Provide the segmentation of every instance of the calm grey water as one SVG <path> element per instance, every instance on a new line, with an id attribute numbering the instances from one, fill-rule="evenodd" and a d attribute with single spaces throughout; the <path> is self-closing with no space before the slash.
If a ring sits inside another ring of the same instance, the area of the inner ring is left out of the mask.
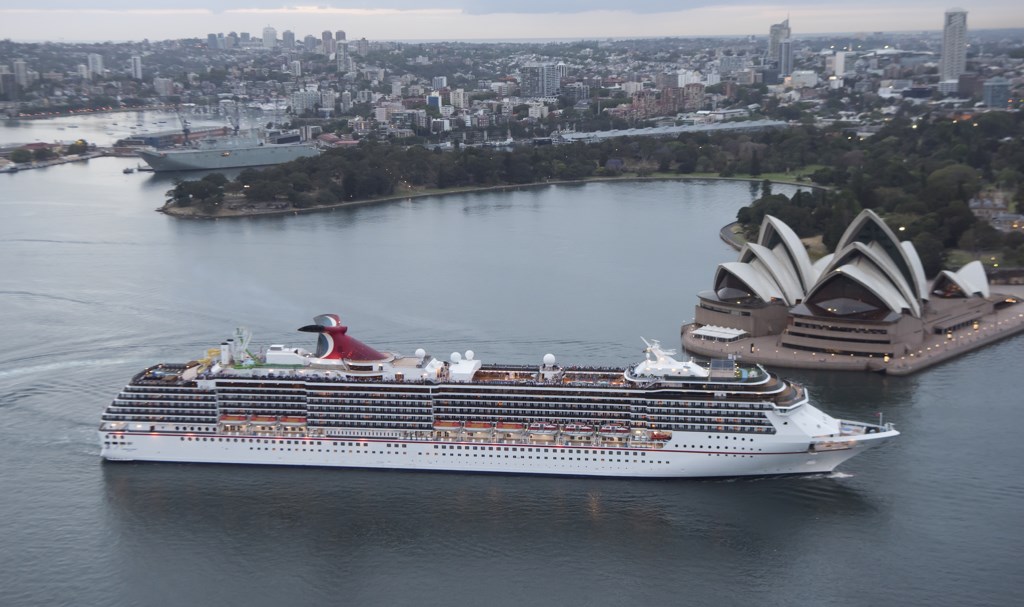
<path id="1" fill-rule="evenodd" d="M 228 605 L 354 604 L 379 605 L 872 605 L 1003 605 L 1017 602 L 1024 540 L 1024 473 L 1019 436 L 1024 418 L 1018 380 L 1024 340 L 1018 337 L 910 378 L 786 371 L 808 385 L 822 409 L 864 420 L 881 411 L 905 433 L 898 441 L 851 461 L 831 476 L 729 481 L 636 481 L 217 466 L 100 463 L 95 431 L 101 411 L 132 374 L 147 364 L 193 359 L 242 324 L 254 330 L 255 342 L 305 345 L 310 336 L 293 331 L 319 313 L 338 312 L 359 338 L 377 347 L 409 352 L 420 346 L 440 355 L 472 348 L 484 360 L 530 363 L 553 351 L 564 363 L 626 364 L 640 357 L 641 335 L 677 345 L 679 325 L 692 317 L 696 291 L 709 287 L 716 263 L 735 258 L 716 233 L 753 195 L 745 183 L 673 182 L 563 186 L 392 203 L 306 216 L 210 222 L 177 221 L 154 212 L 171 182 L 152 175 L 120 173 L 132 160 L 102 159 L 0 177 L 0 414 L 0 605 Z"/>

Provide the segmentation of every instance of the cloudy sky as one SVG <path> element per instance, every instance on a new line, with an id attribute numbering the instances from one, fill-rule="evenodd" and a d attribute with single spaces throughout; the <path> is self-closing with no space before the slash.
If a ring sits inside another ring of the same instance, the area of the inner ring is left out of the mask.
<path id="1" fill-rule="evenodd" d="M 280 32 L 289 28 L 300 37 L 325 30 L 345 29 L 350 40 L 365 37 L 371 40 L 573 38 L 766 34 L 769 25 L 789 16 L 794 34 L 843 32 L 940 30 L 945 6 L 932 0 L 860 0 L 856 1 L 792 0 L 788 3 L 756 0 L 433 0 L 379 0 L 356 2 L 344 0 L 309 0 L 290 5 L 278 0 L 0 0 L 0 37 L 21 41 L 55 40 L 86 41 L 160 39 L 202 37 L 211 32 L 247 31 L 256 34 L 269 24 Z M 978 0 L 961 6 L 969 11 L 968 24 L 971 29 L 1024 27 L 1024 3 L 1019 0 Z"/>

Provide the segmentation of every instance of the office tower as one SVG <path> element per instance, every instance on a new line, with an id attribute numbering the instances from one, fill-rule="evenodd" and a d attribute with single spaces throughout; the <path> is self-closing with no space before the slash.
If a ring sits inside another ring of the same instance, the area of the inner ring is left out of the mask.
<path id="1" fill-rule="evenodd" d="M 78 77 L 83 80 L 88 80 L 90 77 L 88 66 L 84 64 L 78 64 L 76 69 Z"/>
<path id="2" fill-rule="evenodd" d="M 768 51 L 768 61 L 780 61 L 779 45 L 782 41 L 791 38 L 791 32 L 788 16 L 786 20 L 778 24 L 774 24 L 770 26 Z"/>
<path id="3" fill-rule="evenodd" d="M 434 76 L 432 79 L 432 88 L 436 89 L 440 89 L 447 88 L 447 80 L 446 76 Z"/>
<path id="4" fill-rule="evenodd" d="M 983 84 L 983 101 L 987 107 L 1004 109 L 1009 107 L 1010 103 L 1010 81 L 1002 77 L 997 77 L 985 81 Z"/>
<path id="5" fill-rule="evenodd" d="M 266 49 L 271 49 L 275 48 L 277 44 L 276 29 L 272 27 L 268 26 L 263 29 L 262 38 L 262 46 Z"/>
<path id="6" fill-rule="evenodd" d="M 282 34 L 282 46 L 285 50 L 290 52 L 295 50 L 295 35 L 293 31 L 289 30 L 285 30 Z"/>
<path id="7" fill-rule="evenodd" d="M 291 74 L 296 78 L 302 75 L 301 63 L 298 59 L 290 62 L 289 66 Z"/>
<path id="8" fill-rule="evenodd" d="M 322 51 L 324 55 L 329 56 L 335 52 L 335 47 L 332 32 L 328 31 L 323 31 L 321 36 L 322 44 Z"/>
<path id="9" fill-rule="evenodd" d="M 346 36 L 346 32 L 343 30 L 337 30 L 335 33 L 335 40 L 338 41 L 345 41 L 347 40 Z"/>
<path id="10" fill-rule="evenodd" d="M 779 42 L 778 49 L 779 73 L 780 77 L 789 76 L 793 71 L 793 58 L 792 41 L 789 39 L 785 39 Z"/>
<path id="11" fill-rule="evenodd" d="M 243 44 L 251 41 L 251 37 L 250 33 L 246 32 L 242 32 L 239 36 L 240 36 L 240 40 Z"/>
<path id="12" fill-rule="evenodd" d="M 87 59 L 87 63 L 91 78 L 103 77 L 104 70 L 103 59 L 101 55 L 94 53 L 89 53 Z"/>
<path id="13" fill-rule="evenodd" d="M 25 59 L 14 59 L 14 83 L 20 87 L 25 88 L 29 86 L 29 64 L 25 62 Z"/>
<path id="14" fill-rule="evenodd" d="M 966 71 L 966 44 L 967 22 L 967 11 L 959 8 L 954 8 L 946 11 L 944 20 L 943 41 L 940 62 L 940 80 L 955 80 Z"/>
<path id="15" fill-rule="evenodd" d="M 225 41 L 227 48 L 237 48 L 239 45 L 239 35 L 235 32 L 230 32 L 227 37 Z"/>
<path id="16" fill-rule="evenodd" d="M 218 38 L 217 34 L 213 33 L 208 33 L 207 38 L 207 49 L 218 49 Z"/>
<path id="17" fill-rule="evenodd" d="M 131 76 L 133 79 L 140 80 L 142 79 L 142 61 L 140 56 L 136 55 L 131 57 Z"/>
<path id="18" fill-rule="evenodd" d="M 303 46 L 305 51 L 308 52 L 315 52 L 317 41 L 316 37 L 309 35 L 304 36 Z"/>

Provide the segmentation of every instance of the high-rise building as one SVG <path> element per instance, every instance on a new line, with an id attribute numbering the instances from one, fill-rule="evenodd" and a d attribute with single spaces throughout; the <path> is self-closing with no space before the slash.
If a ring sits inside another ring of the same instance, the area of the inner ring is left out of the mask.
<path id="1" fill-rule="evenodd" d="M 456 89 L 450 92 L 450 102 L 453 107 L 461 109 L 467 106 L 467 97 L 464 89 Z"/>
<path id="2" fill-rule="evenodd" d="M 432 79 L 432 88 L 436 89 L 440 89 L 447 88 L 447 80 L 446 76 L 434 76 Z"/>
<path id="3" fill-rule="evenodd" d="M 285 30 L 282 34 L 282 45 L 283 49 L 290 52 L 295 50 L 295 35 L 293 31 L 289 30 Z"/>
<path id="4" fill-rule="evenodd" d="M 844 75 L 846 71 L 846 56 L 848 54 L 844 51 L 838 51 L 834 53 L 833 62 L 833 74 L 840 77 Z"/>
<path id="5" fill-rule="evenodd" d="M 940 62 L 940 79 L 944 81 L 949 80 L 955 80 L 966 71 L 966 45 L 967 23 L 967 11 L 959 8 L 946 10 L 944 18 L 943 41 Z"/>
<path id="6" fill-rule="evenodd" d="M 246 44 L 244 43 L 249 43 L 251 40 L 251 36 L 249 32 L 241 32 L 239 35 L 241 43 Z"/>
<path id="7" fill-rule="evenodd" d="M 301 77 L 302 74 L 301 61 L 297 60 L 290 61 L 289 68 L 291 73 L 293 77 Z"/>
<path id="8" fill-rule="evenodd" d="M 346 32 L 343 30 L 337 30 L 335 33 L 335 38 L 336 42 L 339 41 L 345 41 L 347 40 L 346 36 Z"/>
<path id="9" fill-rule="evenodd" d="M 17 59 L 13 61 L 14 80 L 16 84 L 23 88 L 28 87 L 28 70 L 26 61 L 21 59 Z"/>
<path id="10" fill-rule="evenodd" d="M 218 49 L 218 37 L 216 33 L 207 33 L 207 49 Z"/>
<path id="11" fill-rule="evenodd" d="M 550 64 L 532 63 L 524 66 L 521 70 L 521 95 L 525 97 L 549 97 L 558 95 L 561 83 L 555 66 Z"/>
<path id="12" fill-rule="evenodd" d="M 271 49 L 275 48 L 277 44 L 276 29 L 272 27 L 268 26 L 263 29 L 262 38 L 262 46 L 266 49 Z"/>
<path id="13" fill-rule="evenodd" d="M 789 76 L 793 71 L 793 56 L 792 41 L 788 38 L 779 42 L 778 49 L 779 75 L 780 77 Z"/>
<path id="14" fill-rule="evenodd" d="M 349 61 L 349 52 L 348 43 L 345 41 L 336 41 L 336 60 L 337 70 L 339 74 L 344 74 L 349 72 L 351 68 Z"/>
<path id="15" fill-rule="evenodd" d="M 787 19 L 780 23 L 771 25 L 769 33 L 768 58 L 769 61 L 780 61 L 780 56 L 779 45 L 781 41 L 791 38 L 791 31 L 788 16 Z"/>
<path id="16" fill-rule="evenodd" d="M 89 53 L 87 59 L 87 63 L 90 73 L 91 78 L 103 77 L 104 73 L 104 67 L 103 58 L 101 55 L 94 53 Z"/>
<path id="17" fill-rule="evenodd" d="M 985 81 L 983 84 L 983 101 L 985 105 L 991 108 L 1007 108 L 1010 104 L 1010 81 L 1002 77 L 996 77 Z"/>
<path id="18" fill-rule="evenodd" d="M 135 55 L 131 57 L 131 76 L 133 79 L 140 80 L 142 79 L 142 63 L 141 56 Z"/>
<path id="19" fill-rule="evenodd" d="M 321 41 L 322 39 L 322 53 L 327 56 L 329 56 L 335 52 L 335 46 L 332 32 L 326 30 L 322 32 Z"/>
<path id="20" fill-rule="evenodd" d="M 304 37 L 303 44 L 304 50 L 307 52 L 315 52 L 317 41 L 316 37 L 312 35 L 307 35 Z"/>
<path id="21" fill-rule="evenodd" d="M 159 97 L 167 97 L 174 94 L 173 80 L 169 78 L 156 77 L 153 81 L 154 90 Z"/>

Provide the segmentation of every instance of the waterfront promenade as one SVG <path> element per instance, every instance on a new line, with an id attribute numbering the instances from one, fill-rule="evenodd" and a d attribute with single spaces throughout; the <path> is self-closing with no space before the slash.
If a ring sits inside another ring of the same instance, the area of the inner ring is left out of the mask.
<path id="1" fill-rule="evenodd" d="M 689 354 L 717 358 L 734 357 L 745 361 L 778 367 L 852 371 L 874 371 L 894 375 L 907 375 L 957 357 L 1005 338 L 1024 332 L 1024 285 L 992 285 L 1000 294 L 1015 298 L 1022 303 L 1007 306 L 983 317 L 976 326 L 969 326 L 941 334 L 927 333 L 921 344 L 887 358 L 798 350 L 780 346 L 781 335 L 774 335 L 723 342 L 695 338 L 691 334 L 697 327 L 692 323 L 684 324 L 681 333 L 683 347 Z"/>

